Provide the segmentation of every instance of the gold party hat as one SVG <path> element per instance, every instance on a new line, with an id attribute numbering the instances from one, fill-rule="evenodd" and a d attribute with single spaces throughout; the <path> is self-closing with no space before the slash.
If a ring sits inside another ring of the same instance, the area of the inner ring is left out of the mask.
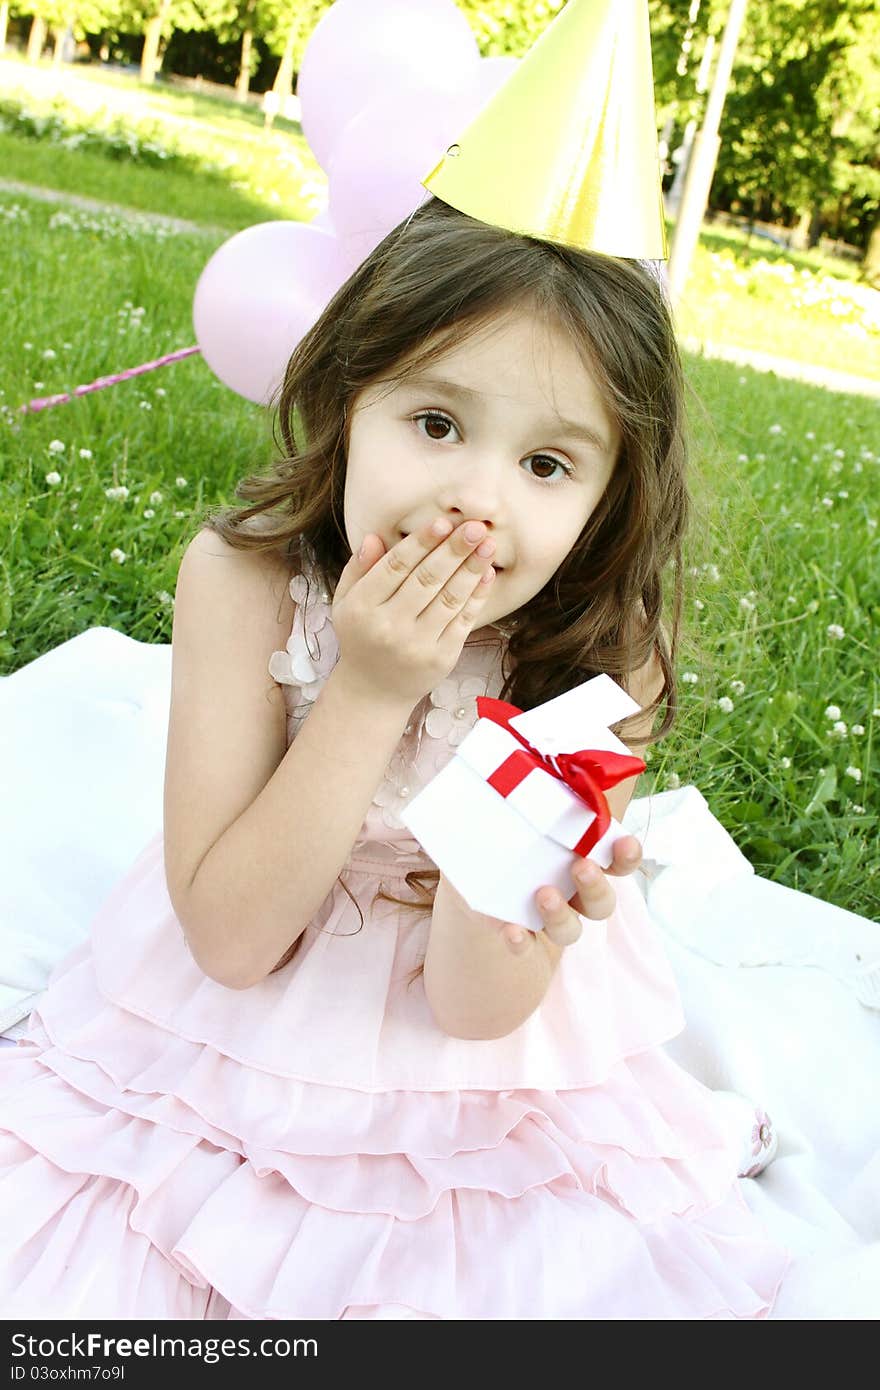
<path id="1" fill-rule="evenodd" d="M 437 198 L 481 221 L 536 238 L 620 257 L 662 259 L 667 257 L 654 104 L 647 0 L 569 0 L 516 69 L 422 183 Z"/>

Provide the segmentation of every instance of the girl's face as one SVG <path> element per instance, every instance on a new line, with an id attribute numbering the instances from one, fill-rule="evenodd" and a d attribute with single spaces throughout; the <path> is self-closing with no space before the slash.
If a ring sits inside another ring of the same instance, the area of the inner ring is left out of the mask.
<path id="1" fill-rule="evenodd" d="M 487 627 L 520 608 L 540 591 L 567 557 L 611 478 L 621 440 L 594 379 L 561 329 L 516 309 L 432 362 L 418 377 L 393 388 L 388 380 L 374 383 L 356 397 L 350 416 L 344 508 L 347 541 L 354 554 L 367 533 L 380 534 L 388 551 L 406 535 L 443 515 L 456 525 L 470 519 L 483 521 L 497 545 L 493 561 L 498 573 L 483 607 Z"/>

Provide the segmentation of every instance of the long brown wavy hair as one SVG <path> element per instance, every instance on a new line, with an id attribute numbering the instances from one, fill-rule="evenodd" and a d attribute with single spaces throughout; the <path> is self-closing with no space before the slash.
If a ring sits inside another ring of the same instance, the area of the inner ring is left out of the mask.
<path id="1" fill-rule="evenodd" d="M 612 478 L 574 546 L 543 589 L 503 622 L 509 647 L 502 698 L 528 710 L 600 673 L 609 673 L 624 687 L 655 651 L 664 676 L 663 689 L 649 709 L 664 716 L 649 742 L 668 733 L 676 713 L 674 664 L 682 605 L 682 543 L 688 515 L 683 375 L 667 301 L 654 268 L 641 262 L 572 249 L 487 225 L 432 197 L 386 237 L 344 284 L 296 347 L 288 363 L 278 402 L 279 454 L 267 473 L 248 475 L 234 491 L 244 505 L 213 510 L 203 522 L 236 548 L 280 551 L 296 574 L 309 567 L 331 596 L 350 555 L 342 518 L 349 422 L 358 393 L 378 382 L 402 380 L 511 309 L 525 309 L 567 331 L 619 428 L 621 443 Z M 430 911 L 439 870 L 409 873 L 405 881 L 422 896 L 406 901 L 380 891 L 373 897 L 420 911 Z M 300 943 L 301 935 L 274 969 L 287 965 Z"/>

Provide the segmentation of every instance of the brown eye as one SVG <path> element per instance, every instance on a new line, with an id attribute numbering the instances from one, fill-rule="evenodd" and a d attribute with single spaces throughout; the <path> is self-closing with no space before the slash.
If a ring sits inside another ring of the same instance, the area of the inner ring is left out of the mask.
<path id="1" fill-rule="evenodd" d="M 548 475 L 539 473 L 531 473 L 536 481 L 554 486 L 558 485 L 560 481 L 573 476 L 574 471 L 571 467 L 560 460 L 549 456 L 537 454 L 529 456 L 528 462 L 533 465 L 536 461 L 540 464 L 545 465 L 562 470 L 564 477 Z"/>
<path id="2" fill-rule="evenodd" d="M 442 430 L 448 431 L 453 422 L 445 416 L 436 412 L 424 412 L 413 417 L 413 422 L 417 424 L 424 422 L 427 433 L 427 437 L 438 442 L 444 440 L 447 436 Z M 434 433 L 433 430 L 439 430 L 439 433 Z"/>

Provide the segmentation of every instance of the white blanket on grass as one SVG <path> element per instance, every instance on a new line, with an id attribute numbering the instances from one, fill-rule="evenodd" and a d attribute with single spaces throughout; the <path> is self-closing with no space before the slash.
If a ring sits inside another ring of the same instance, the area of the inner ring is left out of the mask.
<path id="1" fill-rule="evenodd" d="M 880 1315 L 880 925 L 756 876 L 694 786 L 632 802 L 625 823 L 644 843 L 647 874 L 643 881 L 649 909 L 660 928 L 682 997 L 688 1027 L 665 1048 L 677 1062 L 712 1089 L 739 1091 L 767 1109 L 779 1134 L 778 1156 L 757 1179 L 740 1179 L 742 1194 L 769 1232 L 796 1255 L 771 1317 L 782 1319 L 877 1319 Z M 22 1032 L 55 964 L 87 935 L 91 919 L 115 882 L 160 828 L 171 669 L 171 646 L 142 644 L 107 628 L 92 628 L 0 681 L 0 1033 L 11 1039 Z"/>

